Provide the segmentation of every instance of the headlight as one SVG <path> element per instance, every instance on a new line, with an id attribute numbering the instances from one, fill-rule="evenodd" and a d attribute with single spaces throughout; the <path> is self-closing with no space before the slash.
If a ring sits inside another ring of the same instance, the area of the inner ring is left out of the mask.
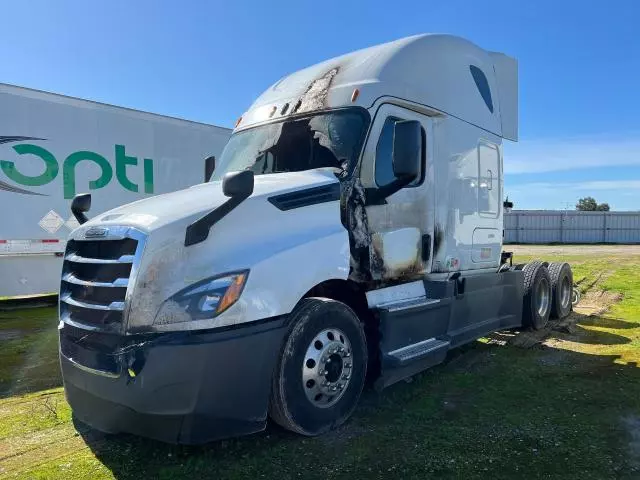
<path id="1" fill-rule="evenodd" d="M 199 282 L 182 290 L 169 299 L 176 303 L 194 319 L 201 319 L 212 318 L 226 310 L 236 302 L 241 294 L 248 276 L 248 271 L 244 271 L 210 278 Z"/>

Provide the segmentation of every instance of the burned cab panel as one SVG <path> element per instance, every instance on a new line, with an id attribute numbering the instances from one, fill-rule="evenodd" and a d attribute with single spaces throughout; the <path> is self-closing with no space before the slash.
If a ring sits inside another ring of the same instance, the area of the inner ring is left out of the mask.
<path id="1" fill-rule="evenodd" d="M 429 145 L 431 118 L 393 104 L 383 103 L 373 111 L 374 118 L 357 172 L 344 190 L 347 194 L 344 203 L 349 212 L 351 223 L 348 227 L 351 236 L 357 240 L 357 251 L 352 247 L 352 254 L 355 265 L 353 279 L 366 278 L 378 284 L 384 284 L 408 281 L 421 277 L 430 271 L 433 236 L 433 213 L 434 209 L 432 183 L 433 170 Z M 404 180 L 394 173 L 393 159 L 395 130 L 397 124 L 411 121 L 416 123 L 421 131 L 422 138 L 419 154 L 419 167 L 414 178 L 407 180 L 400 189 L 393 186 Z"/>

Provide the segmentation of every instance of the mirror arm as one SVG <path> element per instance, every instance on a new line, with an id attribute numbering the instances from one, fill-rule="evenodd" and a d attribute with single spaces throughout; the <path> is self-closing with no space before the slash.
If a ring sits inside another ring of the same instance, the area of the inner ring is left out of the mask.
<path id="1" fill-rule="evenodd" d="M 87 216 L 86 216 L 84 212 L 80 212 L 75 210 L 71 210 L 74 216 L 80 225 L 84 224 L 85 223 L 89 220 Z"/>
<path id="2" fill-rule="evenodd" d="M 381 187 L 366 189 L 366 196 L 365 205 L 380 205 L 385 203 L 385 199 L 392 195 L 409 184 L 414 181 L 414 177 L 408 176 L 407 177 L 397 178 L 388 184 Z"/>
<path id="3" fill-rule="evenodd" d="M 207 239 L 211 228 L 215 224 L 227 215 L 245 200 L 249 195 L 244 196 L 237 196 L 229 198 L 226 202 L 200 218 L 187 227 L 184 242 L 185 247 L 197 244 Z"/>

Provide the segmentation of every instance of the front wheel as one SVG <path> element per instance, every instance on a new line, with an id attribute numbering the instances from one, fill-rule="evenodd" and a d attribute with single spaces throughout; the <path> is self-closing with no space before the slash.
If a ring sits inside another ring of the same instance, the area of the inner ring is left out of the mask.
<path id="1" fill-rule="evenodd" d="M 291 315 L 291 328 L 285 342 L 273 378 L 270 406 L 270 417 L 283 427 L 304 435 L 312 436 L 321 434 L 342 424 L 351 414 L 355 408 L 363 388 L 366 374 L 367 356 L 366 340 L 360 320 L 348 306 L 340 302 L 323 298 L 308 298 L 302 300 Z"/>

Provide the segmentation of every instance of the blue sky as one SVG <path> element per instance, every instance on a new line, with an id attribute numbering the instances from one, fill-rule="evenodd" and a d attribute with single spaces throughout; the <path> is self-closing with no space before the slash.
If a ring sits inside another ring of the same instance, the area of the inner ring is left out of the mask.
<path id="1" fill-rule="evenodd" d="M 640 2 L 634 0 L 584 1 L 467 0 L 367 1 L 195 1 L 110 0 L 106 2 L 33 0 L 6 2 L 2 4 L 3 20 L 0 30 L 0 81 L 226 126 L 233 122 L 261 91 L 288 72 L 359 48 L 422 32 L 443 32 L 461 35 L 488 49 L 501 51 L 518 58 L 520 69 L 520 143 L 505 145 L 506 192 L 519 208 L 572 208 L 579 196 L 591 195 L 619 210 L 640 210 Z"/>

